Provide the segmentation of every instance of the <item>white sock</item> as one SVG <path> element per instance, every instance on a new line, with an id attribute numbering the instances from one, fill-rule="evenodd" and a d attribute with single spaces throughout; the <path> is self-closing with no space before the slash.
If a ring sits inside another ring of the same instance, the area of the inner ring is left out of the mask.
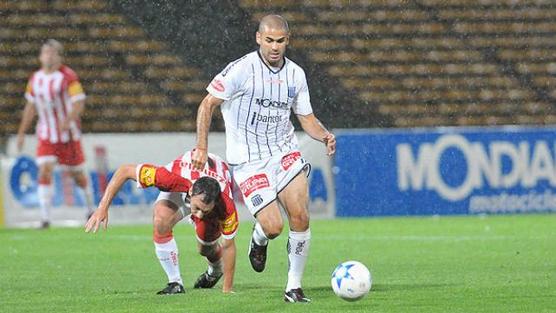
<path id="1" fill-rule="evenodd" d="M 165 243 L 154 243 L 155 247 L 156 254 L 160 262 L 160 263 L 166 274 L 169 282 L 177 282 L 183 285 L 183 283 L 180 272 L 178 258 L 178 250 L 176 242 L 173 237 L 171 240 Z"/>
<path id="2" fill-rule="evenodd" d="M 49 214 L 52 203 L 52 184 L 39 184 L 38 187 L 38 195 L 40 210 L 41 217 L 42 221 L 49 221 Z"/>
<path id="3" fill-rule="evenodd" d="M 208 269 L 207 271 L 208 275 L 214 276 L 214 274 L 218 274 L 222 273 L 222 259 L 217 260 L 219 261 L 213 262 L 208 261 Z"/>
<path id="4" fill-rule="evenodd" d="M 292 289 L 301 288 L 301 281 L 308 256 L 310 245 L 311 232 L 309 228 L 305 232 L 297 232 L 290 230 L 287 247 L 289 264 L 288 273 L 288 280 L 286 288 L 286 292 Z"/>
<path id="5" fill-rule="evenodd" d="M 264 232 L 261 225 L 257 222 L 256 222 L 254 230 L 252 236 L 256 244 L 261 246 L 265 246 L 267 245 L 269 240 L 265 233 Z"/>

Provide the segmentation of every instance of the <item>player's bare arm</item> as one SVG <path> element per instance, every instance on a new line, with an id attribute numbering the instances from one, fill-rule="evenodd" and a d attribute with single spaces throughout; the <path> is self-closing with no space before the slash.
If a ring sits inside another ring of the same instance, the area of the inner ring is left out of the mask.
<path id="1" fill-rule="evenodd" d="M 69 114 L 63 122 L 62 120 L 61 127 L 60 125 L 62 131 L 68 131 L 70 127 L 70 123 L 73 121 L 77 121 L 81 115 L 84 109 L 85 105 L 85 101 L 84 100 L 80 100 L 72 103 L 72 109 L 69 113 Z"/>
<path id="2" fill-rule="evenodd" d="M 31 102 L 27 102 L 24 109 L 22 118 L 21 122 L 19 126 L 17 137 L 17 147 L 18 151 L 21 151 L 23 147 L 24 141 L 24 136 L 26 131 L 28 130 L 32 123 L 34 118 L 36 115 L 36 110 L 35 105 Z"/>
<path id="3" fill-rule="evenodd" d="M 298 120 L 299 120 L 302 127 L 306 133 L 314 139 L 322 142 L 326 145 L 327 151 L 327 155 L 331 156 L 335 153 L 336 143 L 335 136 L 324 127 L 320 121 L 316 118 L 314 114 L 309 114 L 307 115 L 297 115 Z"/>
<path id="4" fill-rule="evenodd" d="M 208 94 L 202 101 L 199 106 L 198 110 L 196 123 L 197 129 L 197 142 L 195 151 L 193 151 L 192 159 L 192 163 L 195 169 L 201 170 L 207 161 L 208 157 L 208 133 L 209 133 L 212 116 L 215 108 L 223 103 L 224 100 L 215 97 L 210 94 Z"/>
<path id="5" fill-rule="evenodd" d="M 222 291 L 225 293 L 229 293 L 233 291 L 233 282 L 235 270 L 236 254 L 236 247 L 234 239 L 223 239 L 223 252 L 222 256 L 223 262 L 223 284 Z"/>
<path id="6" fill-rule="evenodd" d="M 97 209 L 96 210 L 87 222 L 85 226 L 85 231 L 88 232 L 92 231 L 96 233 L 100 226 L 103 225 L 103 228 L 106 230 L 108 223 L 108 209 L 114 197 L 128 179 L 136 179 L 135 175 L 136 165 L 134 164 L 129 164 L 127 165 L 123 165 L 118 168 L 111 179 L 101 200 Z"/>

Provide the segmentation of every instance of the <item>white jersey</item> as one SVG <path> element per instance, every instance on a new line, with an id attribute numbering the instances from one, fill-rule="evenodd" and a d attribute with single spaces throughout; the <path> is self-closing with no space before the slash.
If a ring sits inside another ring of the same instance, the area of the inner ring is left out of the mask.
<path id="1" fill-rule="evenodd" d="M 290 120 L 291 109 L 297 115 L 307 115 L 313 113 L 305 74 L 302 68 L 286 57 L 282 68 L 273 68 L 264 63 L 259 52 L 254 51 L 231 63 L 213 79 L 207 89 L 210 94 L 224 101 L 221 107 L 226 129 L 227 161 L 231 164 L 239 164 L 269 158 L 275 155 L 297 149 L 297 139 L 294 133 L 294 128 Z"/>

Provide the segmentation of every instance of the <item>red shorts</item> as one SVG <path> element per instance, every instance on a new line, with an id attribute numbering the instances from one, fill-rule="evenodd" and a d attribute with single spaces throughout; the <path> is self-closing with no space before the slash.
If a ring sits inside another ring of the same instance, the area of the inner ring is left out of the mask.
<path id="1" fill-rule="evenodd" d="M 37 156 L 39 163 L 41 159 L 48 160 L 51 156 L 53 161 L 57 161 L 59 165 L 76 166 L 81 165 L 85 160 L 80 141 L 70 141 L 66 143 L 52 143 L 47 140 L 39 140 L 37 151 Z"/>

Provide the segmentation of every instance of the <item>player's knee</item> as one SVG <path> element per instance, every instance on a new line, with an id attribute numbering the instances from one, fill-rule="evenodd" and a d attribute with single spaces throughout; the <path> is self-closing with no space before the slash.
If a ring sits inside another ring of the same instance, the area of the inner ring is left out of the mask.
<path id="1" fill-rule="evenodd" d="M 161 234 L 165 234 L 170 232 L 173 230 L 172 229 L 169 222 L 165 219 L 159 216 L 155 215 L 153 219 L 153 224 L 155 233 Z"/>
<path id="2" fill-rule="evenodd" d="M 265 234 L 269 239 L 273 239 L 279 236 L 281 233 L 283 229 L 283 223 L 275 223 L 273 224 L 268 226 L 265 230 Z"/>
<path id="3" fill-rule="evenodd" d="M 303 212 L 299 214 L 294 214 L 290 216 L 289 223 L 297 229 L 305 230 L 309 228 L 309 216 L 307 212 Z"/>

